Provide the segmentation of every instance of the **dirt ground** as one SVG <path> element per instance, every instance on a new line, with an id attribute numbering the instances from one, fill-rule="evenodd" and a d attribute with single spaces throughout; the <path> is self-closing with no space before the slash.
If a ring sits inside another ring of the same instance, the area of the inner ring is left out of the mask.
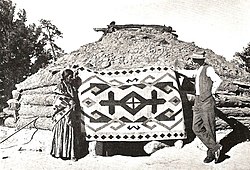
<path id="1" fill-rule="evenodd" d="M 52 133 L 49 131 L 33 129 L 23 129 L 18 133 L 11 137 L 0 145 L 0 170 L 34 170 L 61 169 L 82 170 L 86 169 L 91 170 L 146 170 L 160 170 L 165 169 L 169 170 L 173 169 L 192 170 L 200 169 L 207 170 L 219 169 L 232 170 L 250 170 L 249 164 L 250 156 L 250 142 L 244 137 L 243 132 L 236 129 L 220 131 L 217 131 L 217 138 L 223 146 L 225 154 L 222 158 L 220 163 L 215 164 L 214 162 L 208 164 L 204 164 L 203 161 L 206 155 L 206 149 L 199 139 L 196 138 L 179 149 L 177 147 L 171 146 L 161 149 L 148 156 L 126 156 L 121 154 L 112 156 L 92 156 L 89 154 L 83 158 L 79 159 L 76 163 L 70 160 L 62 160 L 51 157 L 49 153 Z M 0 127 L 0 141 L 1 141 L 16 131 L 14 128 Z"/>

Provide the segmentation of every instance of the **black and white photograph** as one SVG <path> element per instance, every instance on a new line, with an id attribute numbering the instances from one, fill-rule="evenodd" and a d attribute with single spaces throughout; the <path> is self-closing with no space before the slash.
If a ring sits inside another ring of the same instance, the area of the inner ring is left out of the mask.
<path id="1" fill-rule="evenodd" d="M 7 170 L 69 170 L 228 170 L 249 170 L 250 150 L 250 32 L 250 1 L 242 0 L 83 0 L 0 0 L 0 170 Z"/>

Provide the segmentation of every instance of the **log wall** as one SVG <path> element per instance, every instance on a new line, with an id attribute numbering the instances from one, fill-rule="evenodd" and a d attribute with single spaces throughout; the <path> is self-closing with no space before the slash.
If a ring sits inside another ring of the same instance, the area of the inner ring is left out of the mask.
<path id="1" fill-rule="evenodd" d="M 14 127 L 19 127 L 32 120 L 36 115 L 40 118 L 33 124 L 29 126 L 34 127 L 41 129 L 52 130 L 52 122 L 51 117 L 54 111 L 53 108 L 53 100 L 55 96 L 51 91 L 56 87 L 46 86 L 48 87 L 43 87 L 35 89 L 27 90 L 22 93 L 21 100 L 21 107 L 19 113 L 20 118 L 17 123 L 14 123 L 14 120 L 12 116 L 8 117 L 5 121 L 5 126 Z M 224 119 L 218 118 L 216 120 L 216 125 L 217 123 L 216 129 L 226 129 L 233 128 L 225 121 L 227 117 L 228 118 L 233 118 L 235 119 L 250 129 L 250 98 L 246 96 L 238 96 L 230 94 L 230 95 L 223 94 L 219 94 L 220 98 L 217 101 L 217 108 L 223 113 L 222 118 Z M 188 112 L 189 118 L 193 111 L 189 111 L 193 104 L 194 96 L 191 94 L 182 93 L 183 102 L 183 106 L 186 107 L 184 111 Z M 5 114 L 11 115 L 14 113 L 6 108 L 4 110 Z M 191 119 L 187 118 L 186 121 L 191 121 Z"/>

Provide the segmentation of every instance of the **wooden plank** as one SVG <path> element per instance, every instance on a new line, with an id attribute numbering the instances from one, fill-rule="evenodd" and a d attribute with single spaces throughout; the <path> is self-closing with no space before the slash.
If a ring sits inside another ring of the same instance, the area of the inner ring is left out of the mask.
<path id="1" fill-rule="evenodd" d="M 225 114 L 228 118 L 228 116 L 241 117 L 250 117 L 250 108 L 246 107 L 242 108 L 238 107 L 219 107 L 218 109 L 224 113 L 222 114 Z"/>
<path id="2" fill-rule="evenodd" d="M 238 85 L 244 88 L 250 88 L 250 84 L 248 83 L 236 81 L 233 81 L 233 84 Z"/>

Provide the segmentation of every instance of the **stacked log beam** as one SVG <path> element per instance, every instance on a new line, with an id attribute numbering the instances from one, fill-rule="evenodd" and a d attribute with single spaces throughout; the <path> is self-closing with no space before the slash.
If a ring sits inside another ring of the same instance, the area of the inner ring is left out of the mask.
<path id="1" fill-rule="evenodd" d="M 55 96 L 53 92 L 56 86 L 52 84 L 53 85 L 46 84 L 40 87 L 36 86 L 30 87 L 32 86 L 26 86 L 26 88 L 22 89 L 21 97 L 20 101 L 21 105 L 19 112 L 18 110 L 19 118 L 18 120 L 15 124 L 14 119 L 12 116 L 7 117 L 5 121 L 5 126 L 12 127 L 20 128 L 27 124 L 31 121 L 35 119 L 33 118 L 39 117 L 36 121 L 29 125 L 27 128 L 36 128 L 46 130 L 51 130 L 53 125 L 52 126 L 52 121 L 51 117 L 54 111 L 53 108 L 53 103 Z M 9 115 L 12 115 L 11 111 L 6 108 L 3 111 Z"/>
<path id="2" fill-rule="evenodd" d="M 222 121 L 218 119 L 217 122 L 217 129 L 229 128 L 233 128 L 231 124 L 231 127 L 229 122 L 228 124 L 229 119 L 233 119 L 238 121 L 240 123 L 246 127 L 250 129 L 250 96 L 244 95 L 239 95 L 236 90 L 235 93 L 226 93 L 219 94 L 219 99 L 216 104 L 218 109 L 222 112 L 224 117 Z M 249 89 L 247 88 L 242 89 L 243 93 L 241 94 L 245 94 Z"/>

